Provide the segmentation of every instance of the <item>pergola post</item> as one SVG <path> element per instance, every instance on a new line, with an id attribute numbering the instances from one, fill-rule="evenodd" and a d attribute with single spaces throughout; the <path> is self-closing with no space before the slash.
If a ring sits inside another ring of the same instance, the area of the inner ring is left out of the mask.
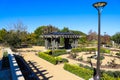
<path id="1" fill-rule="evenodd" d="M 52 49 L 55 49 L 55 38 L 52 38 L 51 41 Z"/>
<path id="2" fill-rule="evenodd" d="M 78 45 L 78 39 L 74 39 L 75 41 L 75 49 Z"/>
<path id="3" fill-rule="evenodd" d="M 56 37 L 55 44 L 56 49 L 60 48 L 59 47 L 59 44 L 60 40 L 61 39 L 57 38 Z"/>
<path id="4" fill-rule="evenodd" d="M 45 37 L 45 48 L 48 49 L 48 41 Z"/>

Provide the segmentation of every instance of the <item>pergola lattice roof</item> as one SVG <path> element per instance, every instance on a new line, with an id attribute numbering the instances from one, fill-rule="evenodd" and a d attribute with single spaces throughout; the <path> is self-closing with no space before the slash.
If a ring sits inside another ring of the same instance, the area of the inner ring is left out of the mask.
<path id="1" fill-rule="evenodd" d="M 45 38 L 57 38 L 61 37 L 66 38 L 80 38 L 80 35 L 79 34 L 75 34 L 71 32 L 50 32 L 52 33 L 43 34 L 42 36 Z"/>

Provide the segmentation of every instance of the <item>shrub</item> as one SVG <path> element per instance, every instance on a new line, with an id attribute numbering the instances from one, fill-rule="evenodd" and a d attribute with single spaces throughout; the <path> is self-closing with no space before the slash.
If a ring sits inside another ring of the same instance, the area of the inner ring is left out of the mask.
<path id="1" fill-rule="evenodd" d="M 69 62 L 68 59 L 64 58 L 62 58 L 62 62 L 66 63 Z"/>
<path id="2" fill-rule="evenodd" d="M 101 77 L 101 80 L 120 80 L 119 76 L 118 78 L 116 78 L 112 77 L 107 74 L 103 73 Z"/>
<path id="3" fill-rule="evenodd" d="M 62 58 L 60 57 L 55 57 L 57 62 L 58 63 L 62 63 Z"/>
<path id="4" fill-rule="evenodd" d="M 96 51 L 96 48 L 86 48 L 87 51 L 92 51 L 90 52 L 95 51 Z"/>
<path id="5" fill-rule="evenodd" d="M 79 66 L 87 69 L 93 70 L 93 67 L 87 66 L 88 65 L 79 64 Z"/>
<path id="6" fill-rule="evenodd" d="M 69 61 L 65 58 L 57 57 L 56 57 L 57 63 L 65 63 Z"/>
<path id="7" fill-rule="evenodd" d="M 111 62 L 107 62 L 108 66 L 111 66 L 113 68 L 117 66 L 116 62 L 114 61 L 116 61 L 115 57 L 112 61 L 111 59 Z"/>
<path id="8" fill-rule="evenodd" d="M 64 49 L 56 49 L 58 50 L 54 50 L 52 53 L 53 56 L 57 56 L 65 54 L 67 54 L 66 50 Z"/>
<path id="9" fill-rule="evenodd" d="M 118 53 L 115 54 L 120 57 L 120 52 Z"/>
<path id="10" fill-rule="evenodd" d="M 56 65 L 57 63 L 57 59 L 54 57 L 44 53 L 45 52 L 41 52 L 37 55 L 40 55 L 38 56 L 46 60 L 51 63 Z"/>
<path id="11" fill-rule="evenodd" d="M 96 51 L 96 48 L 73 48 L 71 51 L 75 53 L 77 52 L 88 51 L 93 52 L 91 51 Z"/>
<path id="12" fill-rule="evenodd" d="M 78 55 L 75 53 L 70 53 L 70 57 L 73 59 L 75 59 Z"/>
<path id="13" fill-rule="evenodd" d="M 3 55 L 3 57 L 8 57 L 8 52 L 4 52 Z"/>
<path id="14" fill-rule="evenodd" d="M 74 65 L 66 63 L 65 65 L 64 63 L 64 69 L 76 75 L 85 79 L 85 80 L 89 80 L 89 77 L 90 79 L 93 75 L 93 68 L 88 66 L 85 66 L 81 64 L 78 66 L 79 65 Z M 99 80 L 120 80 L 120 72 L 118 71 L 113 72 L 111 71 L 102 71 L 101 75 L 101 79 Z"/>
<path id="15" fill-rule="evenodd" d="M 100 51 L 102 53 L 110 53 L 110 50 L 103 48 L 101 48 Z"/>
<path id="16" fill-rule="evenodd" d="M 80 56 L 78 59 L 78 61 L 83 61 L 83 56 Z"/>
<path id="17" fill-rule="evenodd" d="M 55 64 L 66 62 L 68 62 L 68 60 L 64 58 L 58 57 L 54 57 L 50 55 L 46 54 L 44 53 L 46 52 L 42 52 L 38 53 L 38 55 L 39 57 L 44 59 L 51 63 L 57 65 Z"/>
<path id="18" fill-rule="evenodd" d="M 49 55 L 52 55 L 52 51 L 50 50 L 45 51 L 47 52 L 43 52 Z"/>
<path id="19" fill-rule="evenodd" d="M 74 53 L 81 52 L 83 50 L 80 48 L 72 48 L 72 50 L 70 50 Z"/>
<path id="20" fill-rule="evenodd" d="M 100 60 L 102 60 L 106 58 L 104 56 L 100 56 Z"/>
<path id="21" fill-rule="evenodd" d="M 8 52 L 4 52 L 3 54 L 2 61 L 2 69 L 6 69 L 10 67 L 8 55 Z"/>
<path id="22" fill-rule="evenodd" d="M 110 76 L 115 78 L 120 77 L 120 71 L 113 71 L 115 72 L 111 71 L 102 71 L 102 73 L 105 73 Z"/>
<path id="23" fill-rule="evenodd" d="M 91 70 L 80 67 L 77 65 L 66 64 L 68 63 L 64 64 L 64 69 L 76 75 L 85 79 L 86 80 L 87 80 L 92 77 L 93 73 L 93 71 Z"/>

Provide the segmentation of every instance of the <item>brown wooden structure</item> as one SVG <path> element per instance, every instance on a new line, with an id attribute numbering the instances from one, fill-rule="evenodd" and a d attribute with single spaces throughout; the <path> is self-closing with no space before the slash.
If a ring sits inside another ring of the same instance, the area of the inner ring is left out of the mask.
<path id="1" fill-rule="evenodd" d="M 42 35 L 45 40 L 45 48 L 48 49 L 52 48 L 53 49 L 58 49 L 60 44 L 60 38 L 64 38 L 64 48 L 67 49 L 72 48 L 76 48 L 78 45 L 78 40 L 80 37 L 80 35 L 72 33 L 73 32 L 53 32 L 49 33 Z M 72 39 L 72 43 L 70 43 L 70 39 Z"/>

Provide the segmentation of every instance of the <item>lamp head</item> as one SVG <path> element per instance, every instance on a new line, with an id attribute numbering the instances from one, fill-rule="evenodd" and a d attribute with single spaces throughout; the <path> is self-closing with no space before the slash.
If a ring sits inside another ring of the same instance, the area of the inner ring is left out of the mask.
<path id="1" fill-rule="evenodd" d="M 107 5 L 107 2 L 97 2 L 93 4 L 93 8 L 94 6 L 97 10 L 102 9 Z"/>

